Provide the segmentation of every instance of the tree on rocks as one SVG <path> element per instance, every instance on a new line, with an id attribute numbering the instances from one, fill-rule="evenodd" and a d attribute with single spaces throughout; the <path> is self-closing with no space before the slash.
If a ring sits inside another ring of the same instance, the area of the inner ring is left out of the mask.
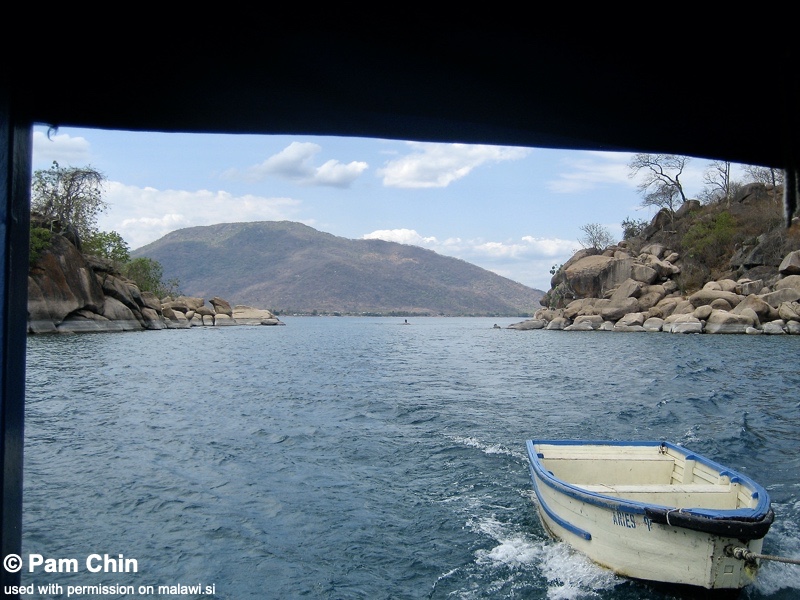
<path id="1" fill-rule="evenodd" d="M 665 154 L 651 154 L 641 153 L 635 155 L 629 164 L 629 177 L 634 178 L 642 175 L 642 179 L 637 187 L 638 191 L 644 195 L 642 206 L 654 206 L 668 209 L 673 223 L 676 209 L 687 200 L 680 178 L 691 158 L 685 156 Z"/>
<path id="2" fill-rule="evenodd" d="M 151 292 L 160 298 L 172 295 L 180 295 L 178 288 L 179 283 L 177 279 L 173 279 L 163 282 L 163 266 L 156 260 L 144 257 L 140 257 L 132 260 L 125 264 L 122 270 L 124 275 L 135 282 L 141 291 Z"/>
<path id="3" fill-rule="evenodd" d="M 72 227 L 80 239 L 87 240 L 96 233 L 97 216 L 106 210 L 107 205 L 102 196 L 106 179 L 105 175 L 90 166 L 84 167 L 62 167 L 54 160 L 50 169 L 36 171 L 33 176 L 31 191 L 31 208 L 53 222 L 58 222 L 63 228 Z"/>
<path id="4" fill-rule="evenodd" d="M 614 238 L 608 229 L 597 223 L 592 223 L 581 226 L 580 229 L 584 235 L 578 240 L 584 249 L 594 249 L 601 252 L 614 243 Z"/>

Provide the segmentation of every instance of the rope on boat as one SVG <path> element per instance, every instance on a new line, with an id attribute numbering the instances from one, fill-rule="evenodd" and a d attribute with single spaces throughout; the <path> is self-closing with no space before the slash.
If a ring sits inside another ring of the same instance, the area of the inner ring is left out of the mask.
<path id="1" fill-rule="evenodd" d="M 676 508 L 674 509 L 670 509 L 666 511 L 666 519 L 667 525 L 671 525 L 669 518 L 669 516 L 671 512 L 675 512 L 679 513 L 683 512 L 683 508 Z"/>
<path id="2" fill-rule="evenodd" d="M 753 562 L 757 559 L 774 561 L 792 564 L 800 565 L 800 559 L 796 559 L 756 553 L 750 551 L 744 547 L 737 547 L 728 545 L 725 549 L 725 553 L 729 556 L 748 562 Z"/>

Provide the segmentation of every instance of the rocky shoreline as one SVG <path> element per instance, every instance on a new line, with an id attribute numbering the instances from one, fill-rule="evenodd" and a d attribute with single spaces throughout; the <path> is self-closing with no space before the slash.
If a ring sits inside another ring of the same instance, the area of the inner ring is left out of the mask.
<path id="1" fill-rule="evenodd" d="M 789 252 L 777 268 L 777 274 L 768 280 L 747 278 L 711 280 L 699 290 L 688 295 L 681 294 L 674 278 L 680 274 L 679 255 L 660 244 L 649 244 L 636 254 L 622 242 L 599 255 L 586 251 L 577 252 L 560 270 L 554 280 L 562 290 L 568 290 L 575 297 L 562 308 L 540 308 L 531 319 L 510 325 L 508 329 L 537 330 L 691 333 L 724 334 L 762 334 L 773 335 L 800 334 L 800 250 Z"/>
<path id="2" fill-rule="evenodd" d="M 271 311 L 242 305 L 231 306 L 226 300 L 214 296 L 209 302 L 197 297 L 159 298 L 148 292 L 142 292 L 134 282 L 122 276 L 110 261 L 84 256 L 64 235 L 52 235 L 52 246 L 44 251 L 29 271 L 28 284 L 28 334 L 103 332 L 175 329 L 182 329 L 200 326 L 261 325 L 285 325 Z"/>

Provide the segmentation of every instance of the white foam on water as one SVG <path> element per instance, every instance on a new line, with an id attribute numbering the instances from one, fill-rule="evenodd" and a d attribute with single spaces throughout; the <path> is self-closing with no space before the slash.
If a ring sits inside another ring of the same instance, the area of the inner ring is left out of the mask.
<path id="1" fill-rule="evenodd" d="M 475 438 L 471 437 L 447 436 L 453 441 L 462 445 L 476 448 L 489 455 L 496 454 L 511 456 L 518 459 L 527 460 L 527 456 L 521 453 L 509 449 L 499 444 L 489 444 Z"/>
<path id="2" fill-rule="evenodd" d="M 599 596 L 598 592 L 612 589 L 625 580 L 596 564 L 583 555 L 573 550 L 565 543 L 548 540 L 538 540 L 524 533 L 510 531 L 508 526 L 494 518 L 490 518 L 469 522 L 468 526 L 487 535 L 498 543 L 494 547 L 475 551 L 476 564 L 484 568 L 536 571 L 547 581 L 547 596 L 549 600 L 581 600 Z M 498 581 L 497 585 L 507 583 Z"/>
<path id="3" fill-rule="evenodd" d="M 789 589 L 793 590 L 800 589 L 800 573 L 797 566 L 793 565 L 773 563 L 765 564 L 762 561 L 762 566 L 759 571 L 755 581 L 751 587 L 766 597 L 776 594 L 784 589 Z"/>
<path id="4" fill-rule="evenodd" d="M 800 559 L 800 525 L 794 516 L 800 512 L 800 501 L 795 501 L 790 505 L 772 504 L 777 514 L 786 516 L 775 521 L 765 539 L 765 546 L 762 551 L 763 554 L 787 558 L 794 560 Z M 784 589 L 800 590 L 800 565 L 768 560 L 762 560 L 760 568 L 752 588 L 767 596 L 777 593 Z"/>
<path id="5" fill-rule="evenodd" d="M 598 592 L 612 589 L 624 581 L 624 580 L 596 564 L 583 555 L 573 550 L 566 544 L 562 542 L 551 542 L 544 545 L 540 566 L 542 574 L 548 581 L 548 588 L 547 592 L 549 600 L 575 600 L 600 596 Z"/>

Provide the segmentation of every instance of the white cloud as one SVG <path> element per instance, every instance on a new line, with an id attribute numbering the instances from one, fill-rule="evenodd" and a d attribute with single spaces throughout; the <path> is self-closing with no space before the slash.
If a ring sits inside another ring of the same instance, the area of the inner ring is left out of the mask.
<path id="1" fill-rule="evenodd" d="M 397 159 L 387 161 L 384 167 L 378 171 L 378 175 L 383 178 L 383 184 L 388 187 L 407 188 L 442 188 L 459 179 L 463 178 L 476 168 L 488 163 L 492 163 L 523 158 L 530 153 L 530 149 L 522 148 L 481 145 L 406 142 L 412 149 L 412 153 Z"/>
<path id="2" fill-rule="evenodd" d="M 576 241 L 553 238 L 537 238 L 527 235 L 516 241 L 486 241 L 481 239 L 465 240 L 458 238 L 451 238 L 440 240 L 433 236 L 424 236 L 412 229 L 394 229 L 392 230 L 379 230 L 363 235 L 362 239 L 378 239 L 423 247 L 443 255 L 461 259 L 534 288 L 548 290 L 551 276 L 549 271 L 552 266 L 566 262 L 580 246 Z"/>
<path id="3" fill-rule="evenodd" d="M 292 142 L 289 146 L 257 165 L 252 166 L 245 170 L 241 176 L 250 181 L 260 181 L 270 176 L 274 176 L 293 181 L 301 185 L 324 186 L 347 188 L 368 168 L 368 163 L 361 161 L 355 161 L 345 164 L 333 159 L 327 161 L 320 167 L 314 167 L 313 158 L 323 149 L 318 144 L 307 142 Z M 232 169 L 225 174 L 229 177 L 240 177 L 238 171 Z"/>
<path id="4" fill-rule="evenodd" d="M 593 151 L 595 152 L 581 152 L 561 162 L 566 170 L 558 175 L 558 179 L 550 180 L 547 185 L 551 192 L 568 194 L 589 191 L 602 186 L 621 185 L 633 189 L 640 183 L 644 174 L 631 178 L 630 161 L 634 155 L 630 153 Z M 704 187 L 703 174 L 712 162 L 702 159 L 690 157 L 680 177 L 684 190 L 689 198 L 696 197 Z"/>
<path id="5" fill-rule="evenodd" d="M 97 218 L 100 230 L 118 232 L 131 248 L 135 249 L 154 241 L 179 228 L 225 223 L 270 220 L 292 220 L 294 212 L 300 201 L 288 198 L 270 198 L 251 195 L 235 196 L 227 192 L 202 190 L 194 191 L 170 190 L 159 190 L 150 187 L 142 188 L 109 181 L 105 197 L 111 210 Z"/>
<path id="6" fill-rule="evenodd" d="M 349 186 L 362 172 L 368 168 L 368 163 L 361 161 L 353 161 L 347 164 L 342 164 L 335 160 L 329 160 L 316 170 L 315 175 L 312 181 L 314 185 L 325 185 L 344 188 Z"/>
<path id="7" fill-rule="evenodd" d="M 594 189 L 602 185 L 617 185 L 621 184 L 633 188 L 637 183 L 629 177 L 630 170 L 628 166 L 632 155 L 628 153 L 606 152 L 587 152 L 578 154 L 579 158 L 571 158 L 563 161 L 563 165 L 568 171 L 560 173 L 557 179 L 548 182 L 548 189 L 556 193 L 576 193 Z"/>
<path id="8" fill-rule="evenodd" d="M 90 144 L 84 137 L 72 137 L 66 134 L 59 134 L 54 132 L 49 136 L 43 131 L 33 131 L 33 161 L 35 165 L 44 164 L 50 165 L 55 160 L 61 167 L 84 165 L 89 161 L 90 153 Z"/>
<path id="9" fill-rule="evenodd" d="M 362 236 L 362 239 L 378 239 L 405 244 L 427 247 L 429 245 L 437 245 L 438 243 L 435 237 L 423 237 L 414 230 L 408 229 L 395 229 L 391 230 L 377 230 Z"/>

